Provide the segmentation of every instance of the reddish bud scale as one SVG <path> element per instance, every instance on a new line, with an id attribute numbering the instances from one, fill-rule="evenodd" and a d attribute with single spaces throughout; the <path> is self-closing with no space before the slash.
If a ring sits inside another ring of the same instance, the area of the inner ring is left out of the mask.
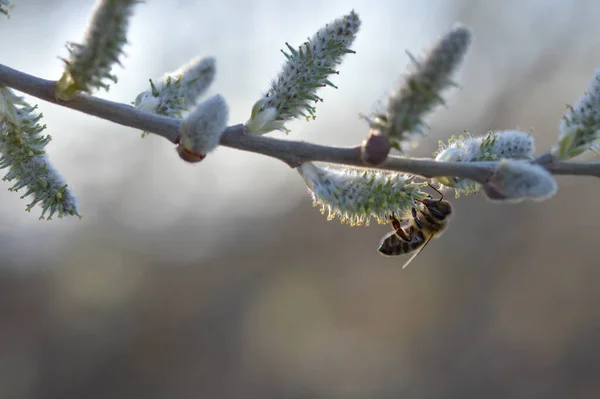
<path id="1" fill-rule="evenodd" d="M 391 146 L 388 137 L 377 134 L 371 133 L 368 138 L 364 140 L 361 146 L 361 155 L 363 162 L 369 165 L 379 165 L 385 161 L 391 149 Z"/>
<path id="2" fill-rule="evenodd" d="M 184 144 L 179 143 L 177 146 L 177 153 L 179 154 L 180 158 L 187 162 L 192 163 L 197 163 L 203 160 L 206 156 L 207 155 L 198 154 L 186 149 L 183 145 Z"/>
<path id="3" fill-rule="evenodd" d="M 508 199 L 508 197 L 502 193 L 501 189 L 496 182 L 488 178 L 484 184 L 483 188 L 488 198 L 493 201 L 504 201 Z"/>

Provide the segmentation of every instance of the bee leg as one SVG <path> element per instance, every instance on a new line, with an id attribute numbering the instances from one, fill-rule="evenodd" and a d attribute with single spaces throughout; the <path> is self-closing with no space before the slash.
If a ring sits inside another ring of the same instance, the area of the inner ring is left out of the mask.
<path id="1" fill-rule="evenodd" d="M 410 227 L 407 234 L 408 241 L 412 241 L 413 239 L 414 230 L 414 226 L 410 226 Z"/>
<path id="2" fill-rule="evenodd" d="M 400 223 L 396 217 L 393 211 L 392 214 L 390 217 L 391 222 L 393 227 L 395 231 L 396 230 L 400 228 Z"/>
<path id="3" fill-rule="evenodd" d="M 422 227 L 420 220 L 417 217 L 417 212 L 416 208 L 413 207 L 411 211 L 412 213 L 413 218 L 415 222 L 415 223 L 420 230 Z"/>
<path id="4" fill-rule="evenodd" d="M 406 231 L 404 228 L 398 227 L 400 228 L 395 229 L 396 235 L 401 239 L 405 241 L 410 241 L 411 239 L 409 233 L 408 235 Z"/>
<path id="5" fill-rule="evenodd" d="M 392 224 L 392 226 L 398 237 L 402 239 L 403 240 L 410 241 L 410 239 L 405 230 L 402 228 L 400 223 L 393 213 L 392 214 L 391 218 Z"/>

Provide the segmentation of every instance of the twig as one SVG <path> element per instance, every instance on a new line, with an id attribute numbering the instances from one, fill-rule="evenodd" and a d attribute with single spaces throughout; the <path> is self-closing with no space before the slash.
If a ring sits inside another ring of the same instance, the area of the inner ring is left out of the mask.
<path id="1" fill-rule="evenodd" d="M 141 111 L 129 105 L 114 102 L 83 94 L 77 95 L 73 100 L 65 102 L 56 98 L 54 94 L 57 82 L 43 79 L 18 71 L 4 65 L 0 64 L 0 83 L 4 85 L 46 101 L 69 108 L 119 124 L 154 133 L 167 139 L 172 142 L 176 142 L 181 122 L 177 119 L 165 117 Z"/>
<path id="2" fill-rule="evenodd" d="M 600 162 L 585 162 L 581 163 L 561 161 L 556 161 L 552 164 L 548 165 L 542 165 L 554 175 L 591 176 L 595 177 L 600 178 Z"/>
<path id="3" fill-rule="evenodd" d="M 221 145 L 228 147 L 269 156 L 280 160 L 294 168 L 307 161 L 317 161 L 361 167 L 368 167 L 408 173 L 428 178 L 439 176 L 448 176 L 469 179 L 483 184 L 495 168 L 497 162 L 471 162 L 467 163 L 445 162 L 438 162 L 431 159 L 408 158 L 390 155 L 381 165 L 366 165 L 361 157 L 361 147 L 331 147 L 299 141 L 285 140 L 248 134 L 242 124 L 228 126 L 221 139 Z M 129 105 L 114 102 L 83 94 L 78 95 L 73 99 L 66 102 L 57 99 L 54 94 L 57 82 L 43 79 L 21 72 L 0 64 L 0 84 L 7 86 L 45 101 L 66 107 L 122 125 L 159 135 L 174 143 L 178 142 L 181 120 L 157 115 L 139 110 Z M 582 163 L 555 161 L 550 153 L 546 153 L 534 160 L 555 175 L 580 175 L 600 177 L 600 162 Z"/>

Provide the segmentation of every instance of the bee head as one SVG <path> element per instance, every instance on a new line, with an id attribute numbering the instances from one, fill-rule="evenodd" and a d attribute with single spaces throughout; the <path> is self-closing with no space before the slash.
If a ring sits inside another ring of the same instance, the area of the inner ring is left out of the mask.
<path id="1" fill-rule="evenodd" d="M 453 210 L 451 203 L 449 201 L 441 199 L 437 200 L 428 198 L 421 200 L 417 200 L 422 204 L 423 208 L 427 209 L 428 213 L 437 218 L 438 219 L 443 220 L 451 214 Z"/>
<path id="2" fill-rule="evenodd" d="M 432 207 L 443 214 L 447 216 L 451 214 L 453 210 L 452 206 L 450 202 L 446 200 L 439 200 L 437 201 L 433 200 L 435 201 L 429 201 L 430 205 L 428 208 Z"/>

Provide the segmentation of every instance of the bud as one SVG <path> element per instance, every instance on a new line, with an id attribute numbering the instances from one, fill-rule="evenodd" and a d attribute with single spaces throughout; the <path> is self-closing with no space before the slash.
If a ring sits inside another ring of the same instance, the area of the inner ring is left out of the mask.
<path id="1" fill-rule="evenodd" d="M 527 199 L 538 201 L 543 201 L 548 199 L 555 195 L 558 189 L 557 183 L 551 174 L 547 170 L 540 166 L 523 160 L 513 160 L 503 159 L 498 164 L 494 172 L 483 186 L 488 198 L 493 201 L 506 202 L 520 202 Z"/>
<path id="2" fill-rule="evenodd" d="M 371 132 L 367 139 L 362 142 L 361 147 L 361 159 L 365 164 L 374 165 L 378 165 L 382 163 L 386 160 L 391 148 L 390 143 L 387 137 L 381 135 L 376 131 L 371 131 Z"/>
<path id="3" fill-rule="evenodd" d="M 180 141 L 178 145 L 178 152 L 183 159 L 189 162 L 197 162 L 203 159 L 208 153 L 212 151 L 219 145 L 221 136 L 227 127 L 228 117 L 228 107 L 226 101 L 221 95 L 217 94 L 197 106 L 183 121 L 180 130 Z"/>

